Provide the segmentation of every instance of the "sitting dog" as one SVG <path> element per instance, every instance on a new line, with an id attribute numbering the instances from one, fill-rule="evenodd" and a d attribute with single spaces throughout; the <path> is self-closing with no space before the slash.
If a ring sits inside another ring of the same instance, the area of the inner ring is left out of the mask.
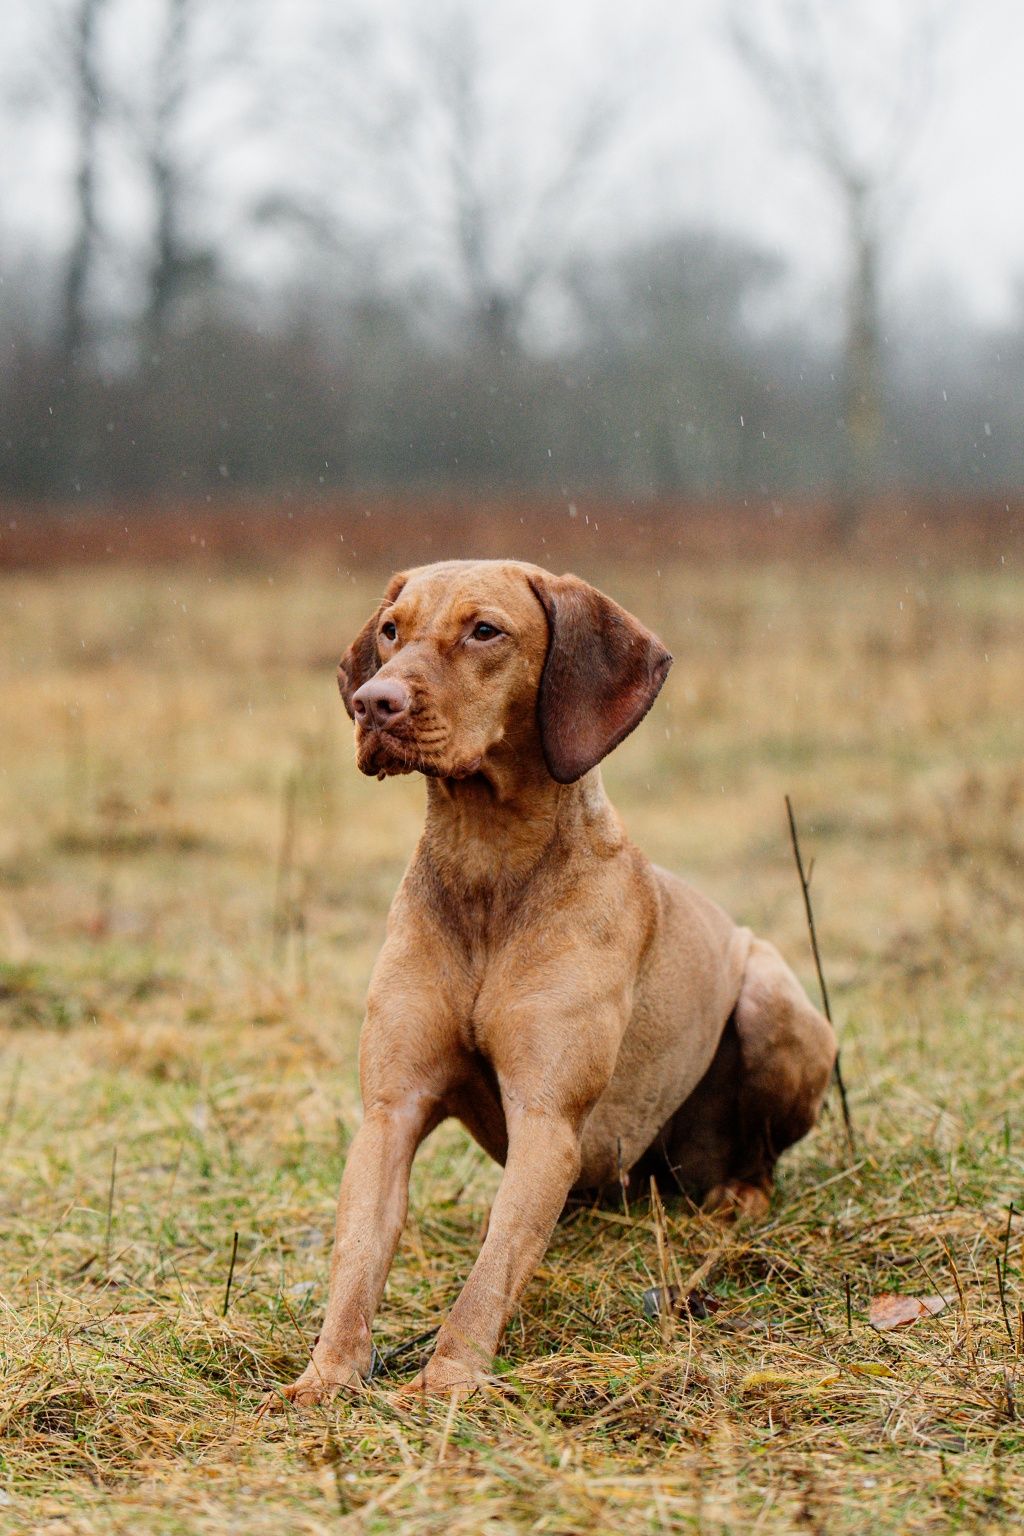
<path id="1" fill-rule="evenodd" d="M 776 1158 L 815 1124 L 836 1055 L 833 1032 L 776 951 L 677 877 L 652 865 L 629 841 L 604 791 L 597 764 L 643 720 L 663 684 L 672 659 L 659 640 L 623 608 L 584 581 L 515 562 L 453 560 L 399 574 L 339 665 L 339 687 L 355 728 L 358 767 L 377 777 L 418 772 L 427 780 L 426 827 L 393 904 L 369 991 L 359 1053 L 364 1119 L 351 1145 L 340 1190 L 326 1315 L 308 1367 L 284 1396 L 309 1405 L 370 1374 L 371 1326 L 404 1223 L 411 1164 L 419 1144 L 443 1120 L 454 1115 L 504 1171 L 479 1256 L 414 1386 L 430 1392 L 466 1391 L 488 1374 L 502 1334 L 570 1196 L 616 1189 L 631 1169 L 720 1210 L 755 1216 L 766 1210 Z"/>

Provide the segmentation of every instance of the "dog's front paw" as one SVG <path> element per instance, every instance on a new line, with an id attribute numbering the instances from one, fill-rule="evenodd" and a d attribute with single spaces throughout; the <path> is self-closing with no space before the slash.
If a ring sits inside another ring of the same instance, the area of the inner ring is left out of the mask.
<path id="1" fill-rule="evenodd" d="M 416 1377 L 399 1389 L 398 1395 L 402 1397 L 419 1396 L 441 1396 L 449 1398 L 454 1394 L 459 1399 L 466 1397 L 489 1382 L 490 1378 L 478 1368 L 452 1357 L 434 1355 Z"/>
<path id="2" fill-rule="evenodd" d="M 314 1358 L 297 1380 L 286 1387 L 268 1394 L 260 1408 L 260 1414 L 281 1410 L 288 1403 L 302 1410 L 329 1403 L 339 1392 L 358 1388 L 363 1377 L 353 1362 L 318 1360 Z"/>

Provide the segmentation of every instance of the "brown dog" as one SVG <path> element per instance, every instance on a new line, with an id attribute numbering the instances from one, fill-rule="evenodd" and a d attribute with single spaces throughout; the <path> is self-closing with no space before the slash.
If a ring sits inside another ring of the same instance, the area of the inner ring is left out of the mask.
<path id="1" fill-rule="evenodd" d="M 488 1372 L 502 1333 L 571 1193 L 601 1191 L 634 1168 L 711 1205 L 755 1214 L 766 1209 L 775 1158 L 815 1123 L 835 1057 L 834 1035 L 776 951 L 630 845 L 604 792 L 597 763 L 642 720 L 662 687 L 672 657 L 636 619 L 587 583 L 516 562 L 439 563 L 398 575 L 341 662 L 338 684 L 355 723 L 358 766 L 366 774 L 422 773 L 427 776 L 427 826 L 394 902 L 369 991 L 359 1062 L 365 1117 L 350 1149 L 340 1192 L 326 1316 L 310 1365 L 285 1396 L 308 1405 L 369 1374 L 371 1327 L 405 1219 L 410 1168 L 419 1143 L 446 1117 L 456 1116 L 504 1170 L 480 1254 L 416 1385 L 428 1391 L 464 1390 Z"/>

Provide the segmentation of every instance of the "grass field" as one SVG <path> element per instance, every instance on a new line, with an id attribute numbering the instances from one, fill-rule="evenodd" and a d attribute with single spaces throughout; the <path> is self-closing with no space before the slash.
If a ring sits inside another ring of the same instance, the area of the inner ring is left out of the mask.
<path id="1" fill-rule="evenodd" d="M 1024 579 L 996 557 L 988 569 L 937 571 L 847 564 L 663 571 L 585 569 L 661 632 L 678 659 L 656 712 L 607 765 L 606 780 L 637 841 L 778 942 L 815 986 L 782 800 L 790 792 L 801 824 L 858 1143 L 851 1158 L 836 1113 L 786 1161 L 768 1224 L 728 1231 L 679 1207 L 585 1210 L 562 1226 L 509 1334 L 496 1390 L 457 1406 L 394 1400 L 470 1266 L 497 1172 L 455 1127 L 438 1131 L 417 1162 L 409 1223 L 376 1328 L 384 1369 L 363 1394 L 311 1415 L 255 1420 L 264 1388 L 301 1370 L 323 1306 L 334 1193 L 358 1110 L 353 1065 L 364 988 L 391 894 L 418 831 L 422 783 L 361 779 L 334 683 L 334 660 L 369 610 L 378 579 L 327 576 L 313 565 L 234 575 L 184 569 L 7 574 L 0 588 L 0 1374 L 0 1531 L 95 1532 L 716 1532 L 1003 1530 L 1024 1523 L 1024 1216 L 1024 1113 Z M 698 1271 L 717 1311 L 657 1325 L 643 1315 L 644 1288 Z M 953 1298 L 943 1314 L 886 1334 L 866 1322 L 871 1297 L 889 1291 Z"/>

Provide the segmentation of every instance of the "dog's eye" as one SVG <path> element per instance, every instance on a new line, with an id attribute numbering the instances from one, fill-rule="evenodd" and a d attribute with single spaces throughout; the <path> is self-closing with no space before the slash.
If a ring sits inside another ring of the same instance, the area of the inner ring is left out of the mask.
<path id="1" fill-rule="evenodd" d="M 480 641 L 488 641 L 494 639 L 502 633 L 496 626 L 485 622 L 481 622 L 477 624 L 472 632 L 471 638 Z"/>
<path id="2" fill-rule="evenodd" d="M 381 627 L 381 635 L 389 641 L 394 641 L 397 637 L 397 625 L 392 621 L 386 621 Z"/>

